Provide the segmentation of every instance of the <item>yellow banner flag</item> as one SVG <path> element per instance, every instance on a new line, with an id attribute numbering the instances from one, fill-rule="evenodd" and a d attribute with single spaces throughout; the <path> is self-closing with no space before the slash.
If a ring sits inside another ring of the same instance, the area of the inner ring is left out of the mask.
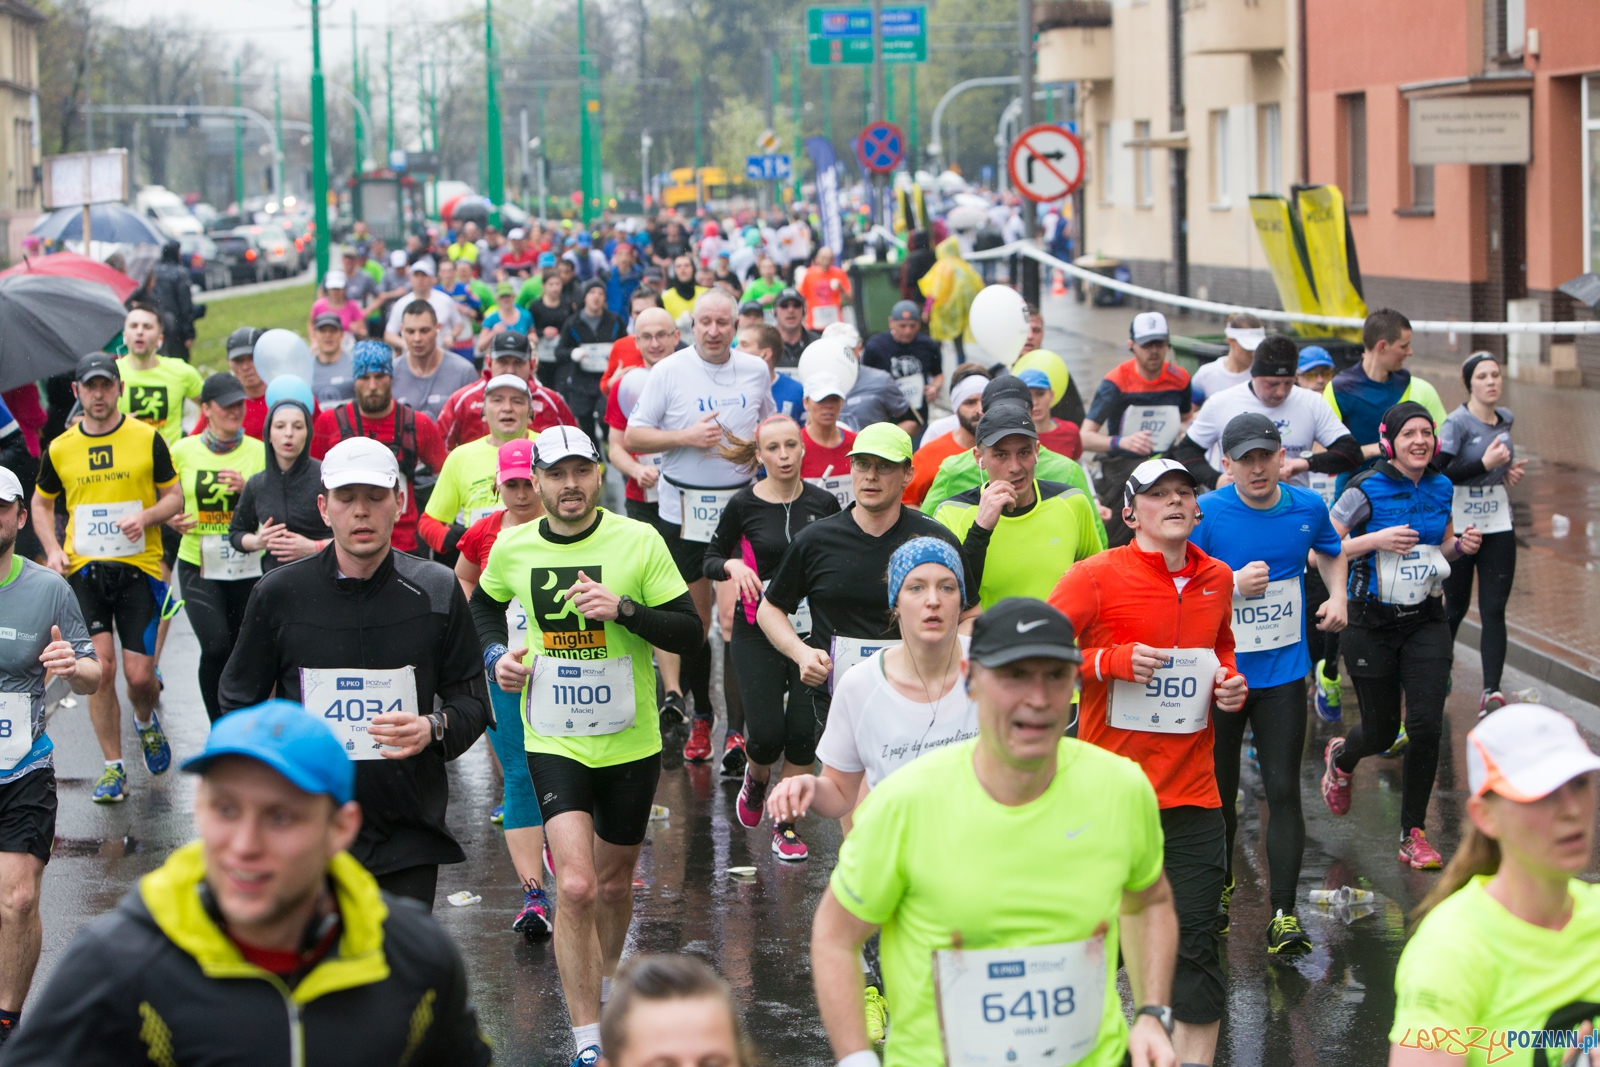
<path id="1" fill-rule="evenodd" d="M 1287 198 L 1274 194 L 1258 194 L 1249 197 L 1253 220 L 1284 310 L 1292 313 L 1323 314 L 1316 287 L 1308 269 L 1304 246 L 1294 214 Z M 1303 337 L 1325 335 L 1324 328 L 1294 323 L 1294 330 Z"/>
<path id="2" fill-rule="evenodd" d="M 1349 234 L 1344 201 L 1339 189 L 1331 184 L 1296 188 L 1296 201 L 1308 264 L 1321 308 L 1321 314 L 1339 317 L 1365 318 L 1367 307 L 1354 279 L 1352 268 L 1353 252 L 1347 245 Z M 1317 328 L 1324 334 L 1332 334 L 1348 340 L 1360 341 L 1361 330 L 1357 328 Z"/>

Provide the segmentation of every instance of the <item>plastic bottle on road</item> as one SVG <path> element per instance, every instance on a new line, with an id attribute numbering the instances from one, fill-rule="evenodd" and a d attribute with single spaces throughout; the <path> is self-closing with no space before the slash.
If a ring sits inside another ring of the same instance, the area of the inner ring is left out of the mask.
<path id="1" fill-rule="evenodd" d="M 1347 886 L 1338 889 L 1328 890 L 1310 890 L 1309 899 L 1312 904 L 1331 905 L 1344 905 L 1370 903 L 1374 901 L 1375 896 L 1372 892 Z"/>

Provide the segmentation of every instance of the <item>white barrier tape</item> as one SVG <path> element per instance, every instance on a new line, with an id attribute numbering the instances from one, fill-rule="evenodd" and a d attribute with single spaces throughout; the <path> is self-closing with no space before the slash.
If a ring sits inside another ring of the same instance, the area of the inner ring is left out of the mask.
<path id="1" fill-rule="evenodd" d="M 1265 321 L 1360 329 L 1363 319 L 1312 315 L 1222 303 L 1180 296 L 1119 281 L 1056 258 L 1025 242 L 1016 242 L 1006 246 L 966 255 L 968 261 L 985 261 L 1021 254 L 1090 284 L 1165 305 L 1220 315 L 1247 312 Z M 1484 334 L 1589 335 L 1600 334 L 1600 321 L 1511 323 L 1507 322 L 1413 321 L 1411 325 L 1415 334 Z"/>

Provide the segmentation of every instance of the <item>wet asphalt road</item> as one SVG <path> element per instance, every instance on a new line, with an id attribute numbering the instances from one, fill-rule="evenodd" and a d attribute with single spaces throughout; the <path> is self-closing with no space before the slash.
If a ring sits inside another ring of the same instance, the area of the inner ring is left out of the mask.
<path id="1" fill-rule="evenodd" d="M 1309 826 L 1302 891 L 1347 884 L 1373 889 L 1385 899 L 1374 913 L 1350 922 L 1305 905 L 1299 909 L 1317 949 L 1297 962 L 1267 962 L 1265 868 L 1253 774 L 1246 766 L 1233 931 L 1226 945 L 1230 998 L 1217 1063 L 1234 1067 L 1331 1065 L 1373 1067 L 1385 1062 L 1394 970 L 1403 942 L 1403 917 L 1437 876 L 1402 868 L 1396 862 L 1399 762 L 1370 760 L 1359 769 L 1353 812 L 1342 820 L 1329 817 L 1316 792 L 1322 747 L 1331 729 L 1314 720 L 1304 765 L 1303 790 Z M 757 1046 L 771 1062 L 824 1065 L 832 1062 L 814 1006 L 808 964 L 809 921 L 839 844 L 838 825 L 813 818 L 800 824 L 812 858 L 794 866 L 775 861 L 767 833 L 740 828 L 732 814 L 736 784 L 719 778 L 713 768 L 669 759 L 656 799 L 671 816 L 654 824 L 638 870 L 637 905 L 629 952 L 682 950 L 712 959 L 733 984 Z M 497 1062 L 524 1067 L 565 1064 L 574 1052 L 550 944 L 529 944 L 508 929 L 522 899 L 498 830 L 486 818 L 499 788 L 482 742 L 454 765 L 450 821 L 470 860 L 441 872 L 437 915 L 465 953 L 479 1016 L 497 1046 Z M 40 988 L 74 933 L 190 837 L 191 780 L 176 771 L 155 780 L 146 774 L 124 726 L 133 795 L 119 808 L 98 808 L 88 800 L 100 759 L 81 700 L 76 708 L 59 708 L 51 724 L 61 780 L 57 850 L 43 883 L 44 955 L 34 989 Z M 1446 730 L 1447 752 L 1428 822 L 1429 836 L 1448 857 L 1456 843 L 1465 791 L 1463 740 L 1476 715 L 1466 695 L 1478 692 L 1476 654 L 1460 646 Z M 194 685 L 195 647 L 185 619 L 179 617 L 166 652 L 164 718 L 179 759 L 201 747 L 207 722 Z M 1600 725 L 1600 710 L 1547 691 L 1543 698 L 1576 716 L 1592 738 Z M 452 908 L 444 897 L 467 888 L 484 898 L 476 907 Z M 745 864 L 758 868 L 754 881 L 734 881 L 725 869 Z M 1527 677 L 1508 671 L 1507 690 L 1532 684 Z"/>

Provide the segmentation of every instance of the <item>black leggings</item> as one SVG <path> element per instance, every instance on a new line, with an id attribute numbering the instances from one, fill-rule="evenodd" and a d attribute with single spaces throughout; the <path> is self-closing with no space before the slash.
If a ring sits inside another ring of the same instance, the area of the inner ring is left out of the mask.
<path id="1" fill-rule="evenodd" d="M 1308 654 L 1314 669 L 1318 662 L 1324 662 L 1323 675 L 1332 680 L 1338 680 L 1339 633 L 1319 630 L 1315 624 L 1316 613 L 1329 598 L 1329 593 L 1318 571 L 1313 567 L 1305 571 L 1306 595 L 1305 617 L 1310 621 L 1306 627 L 1306 638 Z"/>
<path id="2" fill-rule="evenodd" d="M 1244 707 L 1236 714 L 1217 712 L 1213 714 L 1215 767 L 1226 831 L 1228 881 L 1233 882 L 1233 853 L 1239 819 L 1235 801 L 1240 779 L 1241 744 L 1247 723 L 1252 731 L 1268 807 L 1265 838 L 1270 880 L 1271 909 L 1290 912 L 1294 909 L 1305 838 L 1299 778 L 1299 771 L 1306 738 L 1306 683 L 1303 679 L 1249 692 Z"/>
<path id="3" fill-rule="evenodd" d="M 1435 618 L 1389 626 L 1370 627 L 1352 624 L 1344 631 L 1343 652 L 1359 702 L 1361 722 L 1347 733 L 1345 747 L 1336 762 L 1341 772 L 1353 773 L 1360 759 L 1385 752 L 1397 739 L 1403 715 L 1409 742 L 1404 754 L 1400 837 L 1405 838 L 1411 829 L 1423 827 L 1439 760 L 1444 705 L 1451 666 L 1452 643 L 1446 620 Z"/>
<path id="4" fill-rule="evenodd" d="M 205 708 L 211 721 L 215 722 L 221 715 L 218 691 L 221 676 L 240 633 L 249 596 L 258 579 L 219 581 L 202 578 L 202 567 L 180 559 L 177 565 L 185 609 L 200 646 L 198 679 Z"/>
<path id="5" fill-rule="evenodd" d="M 1463 556 L 1452 564 L 1450 574 L 1444 584 L 1446 608 L 1452 642 L 1469 608 L 1475 571 L 1478 577 L 1478 603 L 1481 626 L 1480 651 L 1484 691 L 1500 690 L 1507 647 L 1506 607 L 1514 580 L 1517 547 L 1513 531 L 1483 535 L 1481 548 L 1475 555 Z"/>
<path id="6" fill-rule="evenodd" d="M 801 683 L 799 667 L 772 646 L 758 626 L 746 623 L 739 608 L 736 613 L 730 647 L 737 684 L 744 697 L 747 759 L 756 764 L 769 767 L 782 758 L 794 766 L 812 767 L 818 735 L 811 698 L 813 690 Z"/>

